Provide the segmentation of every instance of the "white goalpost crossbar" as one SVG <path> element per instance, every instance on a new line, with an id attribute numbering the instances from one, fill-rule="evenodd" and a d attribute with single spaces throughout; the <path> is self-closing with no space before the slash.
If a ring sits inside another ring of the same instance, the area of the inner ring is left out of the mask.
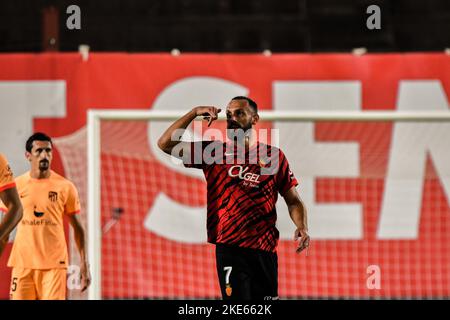
<path id="1" fill-rule="evenodd" d="M 114 110 L 92 109 L 88 111 L 87 133 L 87 160 L 88 172 L 87 195 L 87 218 L 88 240 L 88 256 L 91 268 L 92 280 L 88 295 L 89 300 L 98 300 L 102 298 L 101 291 L 101 254 L 102 250 L 101 215 L 101 165 L 100 120 L 107 120 L 173 121 L 184 115 L 187 111 L 123 110 Z M 450 120 L 450 111 L 417 111 L 413 112 L 395 111 L 322 111 L 318 112 L 310 111 L 259 111 L 260 121 L 284 121 L 307 122 L 330 121 L 347 121 L 370 122 L 378 121 L 399 122 L 438 122 Z M 223 113 L 219 116 L 219 120 L 227 119 Z"/>

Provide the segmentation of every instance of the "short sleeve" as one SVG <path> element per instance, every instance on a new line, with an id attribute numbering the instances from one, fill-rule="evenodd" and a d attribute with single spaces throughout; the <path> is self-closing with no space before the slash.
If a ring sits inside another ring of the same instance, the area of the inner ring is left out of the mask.
<path id="1" fill-rule="evenodd" d="M 297 186 L 298 182 L 293 173 L 291 169 L 287 159 L 283 152 L 279 149 L 279 162 L 280 166 L 278 171 L 277 174 L 277 182 L 279 193 L 283 196 L 289 190 L 293 187 Z"/>
<path id="2" fill-rule="evenodd" d="M 65 204 L 65 214 L 72 215 L 72 214 L 76 214 L 80 212 L 80 202 L 77 190 L 74 185 L 74 184 L 70 182 L 69 184 L 68 191 L 67 200 Z"/>
<path id="3" fill-rule="evenodd" d="M 14 177 L 11 169 L 6 159 L 3 155 L 0 154 L 0 192 L 11 188 L 15 186 Z"/>

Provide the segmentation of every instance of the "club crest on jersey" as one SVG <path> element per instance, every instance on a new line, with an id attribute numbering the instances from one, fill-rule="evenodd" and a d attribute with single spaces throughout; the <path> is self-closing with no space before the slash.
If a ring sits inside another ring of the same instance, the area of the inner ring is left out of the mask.
<path id="1" fill-rule="evenodd" d="M 49 200 L 52 202 L 56 202 L 58 199 L 58 193 L 53 191 L 49 191 L 48 196 Z"/>
<path id="2" fill-rule="evenodd" d="M 267 167 L 269 163 L 269 161 L 264 159 L 259 159 L 259 161 L 258 162 L 260 167 L 263 168 Z"/>
<path id="3" fill-rule="evenodd" d="M 226 292 L 227 296 L 231 296 L 232 293 L 232 289 L 230 285 L 228 283 L 226 286 Z"/>

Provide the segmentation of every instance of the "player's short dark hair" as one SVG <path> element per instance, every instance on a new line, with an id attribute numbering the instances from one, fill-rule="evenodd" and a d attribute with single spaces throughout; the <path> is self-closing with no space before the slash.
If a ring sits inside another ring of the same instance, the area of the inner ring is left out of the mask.
<path id="1" fill-rule="evenodd" d="M 256 113 L 258 112 L 257 103 L 253 100 L 248 97 L 242 96 L 237 96 L 232 99 L 233 100 L 246 100 L 251 107 L 253 108 Z"/>
<path id="2" fill-rule="evenodd" d="M 31 152 L 33 146 L 33 142 L 36 141 L 47 141 L 51 143 L 52 146 L 52 141 L 50 137 L 44 133 L 40 132 L 37 132 L 30 136 L 26 142 L 26 151 Z"/>

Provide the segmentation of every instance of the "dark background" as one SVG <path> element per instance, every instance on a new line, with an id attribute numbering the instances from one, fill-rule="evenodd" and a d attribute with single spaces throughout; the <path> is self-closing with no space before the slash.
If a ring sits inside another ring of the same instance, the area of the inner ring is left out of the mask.
<path id="1" fill-rule="evenodd" d="M 267 49 L 277 52 L 347 52 L 356 47 L 365 47 L 371 52 L 441 51 L 450 46 L 450 0 L 277 0 L 83 0 L 79 1 L 21 0 L 0 0 L 0 52 L 77 51 L 80 44 L 87 44 L 95 51 L 159 52 L 177 48 L 184 52 L 258 52 Z M 66 25 L 66 7 L 76 3 L 81 9 L 81 30 L 67 30 Z M 375 4 L 381 7 L 381 30 L 370 30 L 366 29 L 367 6 Z M 44 9 L 54 5 L 59 19 L 54 23 L 57 28 L 49 34 L 57 40 L 52 44 L 48 43 L 48 33 L 44 27 Z"/>

